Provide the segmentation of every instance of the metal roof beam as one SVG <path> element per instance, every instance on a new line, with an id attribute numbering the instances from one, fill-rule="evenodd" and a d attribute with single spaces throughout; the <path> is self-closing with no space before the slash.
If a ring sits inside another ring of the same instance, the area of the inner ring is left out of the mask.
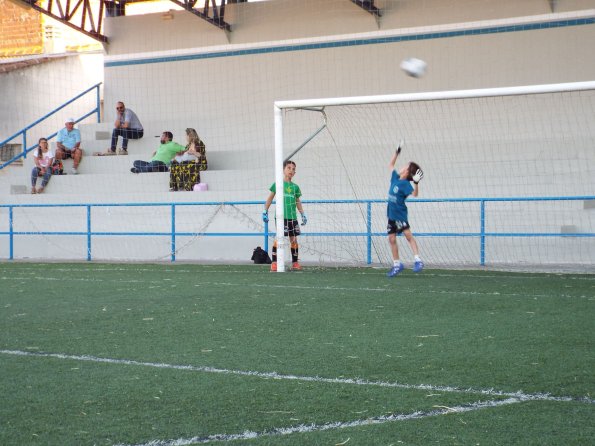
<path id="1" fill-rule="evenodd" d="M 201 9 L 194 7 L 199 2 L 196 0 L 170 0 L 170 1 L 206 21 L 226 31 L 231 31 L 231 26 L 227 23 L 224 20 L 225 7 L 227 0 L 220 0 L 220 5 L 217 5 L 216 0 L 204 0 L 204 7 Z M 210 13 L 211 7 L 212 9 L 212 13 Z"/>
<path id="2" fill-rule="evenodd" d="M 382 15 L 382 10 L 375 6 L 374 1 L 376 0 L 350 0 L 350 1 L 376 17 L 381 17 Z"/>
<path id="3" fill-rule="evenodd" d="M 104 7 L 103 0 L 97 4 L 93 5 L 89 0 L 79 0 L 71 4 L 70 0 L 52 0 L 48 1 L 46 6 L 42 6 L 38 5 L 38 0 L 20 0 L 37 11 L 50 17 L 100 42 L 107 43 L 108 38 L 102 34 Z M 82 7 L 81 12 L 76 13 Z"/>

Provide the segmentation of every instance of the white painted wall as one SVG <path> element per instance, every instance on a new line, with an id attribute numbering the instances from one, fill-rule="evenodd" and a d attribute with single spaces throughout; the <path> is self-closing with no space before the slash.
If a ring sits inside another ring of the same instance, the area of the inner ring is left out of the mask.
<path id="1" fill-rule="evenodd" d="M 107 24 L 111 38 L 105 73 L 106 81 L 105 98 L 109 117 L 116 101 L 121 99 L 138 112 L 151 135 L 158 135 L 167 127 L 178 126 L 178 133 L 188 126 L 195 127 L 208 144 L 209 151 L 272 149 L 273 120 L 271 104 L 276 100 L 464 89 L 595 80 L 595 64 L 591 42 L 595 41 L 595 25 L 550 28 L 521 32 L 500 33 L 329 48 L 300 50 L 297 45 L 319 41 L 380 37 L 400 33 L 422 33 L 459 30 L 466 26 L 473 29 L 501 24 L 546 21 L 551 18 L 548 3 L 540 1 L 514 1 L 492 2 L 479 1 L 453 2 L 386 2 L 387 10 L 379 22 L 347 0 L 316 1 L 316 9 L 309 2 L 279 0 L 252 4 L 229 5 L 226 14 L 234 29 L 228 34 L 184 12 L 173 12 L 174 19 L 163 21 L 160 15 L 110 19 Z M 429 71 L 422 80 L 405 77 L 398 67 L 401 59 L 413 55 L 429 62 Z M 199 58 L 206 53 L 271 48 L 286 44 L 290 51 L 208 58 Z M 594 6 L 595 2 L 557 2 L 557 10 Z M 184 54 L 191 60 L 166 60 Z M 143 63 L 150 58 L 165 60 L 160 63 Z"/>
<path id="2" fill-rule="evenodd" d="M 98 83 L 103 82 L 103 54 L 99 53 L 92 54 L 74 54 L 54 56 L 48 61 L 5 73 L 0 75 L 0 96 L 5 99 L 0 107 L 0 142 L 32 123 L 85 90 Z M 95 94 L 89 94 L 82 99 L 62 110 L 31 131 L 28 137 L 28 145 L 34 144 L 39 138 L 58 130 L 64 126 L 64 120 L 69 117 L 77 118 L 85 114 L 95 106 L 96 102 Z M 15 143 L 23 143 L 19 138 Z M 90 118 L 87 122 L 94 121 Z"/>
<path id="3" fill-rule="evenodd" d="M 105 55 L 105 127 L 113 120 L 114 104 L 120 99 L 137 112 L 145 126 L 147 137 L 130 145 L 131 161 L 116 161 L 123 174 L 108 176 L 97 158 L 84 161 L 80 177 L 52 179 L 56 192 L 63 190 L 67 183 L 79 184 L 77 195 L 52 194 L 36 199 L 50 202 L 187 200 L 263 200 L 272 178 L 273 121 L 272 103 L 279 100 L 494 87 L 595 80 L 595 60 L 592 56 L 595 25 L 548 27 L 534 30 L 458 36 L 385 43 L 304 49 L 298 45 L 367 39 L 477 29 L 501 25 L 543 23 L 582 15 L 592 17 L 595 0 L 558 1 L 552 13 L 548 2 L 540 0 L 509 0 L 494 2 L 472 0 L 378 1 L 385 14 L 378 20 L 347 0 L 277 0 L 268 2 L 228 5 L 225 19 L 233 25 L 229 34 L 183 11 L 173 12 L 174 20 L 162 20 L 161 14 L 106 19 L 106 31 L 111 39 Z M 246 153 L 246 169 L 210 172 L 213 189 L 203 196 L 166 193 L 166 178 L 133 178 L 126 171 L 133 158 L 148 159 L 157 142 L 152 136 L 171 129 L 180 143 L 185 127 L 195 127 L 207 144 L 208 153 L 214 158 L 218 153 L 236 169 L 234 153 Z M 185 255 L 188 259 L 244 261 L 254 239 L 229 239 Z M 421 81 L 405 77 L 398 67 L 401 59 L 413 55 L 429 62 L 429 72 Z M 552 244 L 540 251 L 534 244 L 521 253 L 522 261 L 561 256 Z M 583 178 L 593 169 L 594 155 L 586 146 L 568 156 L 583 163 Z M 523 155 L 532 160 L 535 169 L 551 170 L 551 159 L 543 158 L 538 144 Z M 386 179 L 365 163 L 361 167 L 361 177 L 376 178 L 384 191 Z M 456 153 L 456 145 L 442 168 L 448 172 L 465 153 Z M 226 216 L 212 227 L 233 228 L 237 218 Z M 438 197 L 443 191 L 427 179 L 426 195 Z M 581 261 L 594 262 L 592 249 L 573 249 L 569 252 L 582 252 Z M 454 254 L 458 251 L 444 243 L 442 248 L 431 246 L 440 261 L 440 250 Z M 315 179 L 303 178 L 303 189 L 316 190 Z M 593 229 L 593 217 L 584 213 L 580 224 Z M 255 51 L 264 47 L 272 50 L 250 55 L 236 54 L 237 50 Z M 30 202 L 32 197 L 9 196 L 10 201 Z M 581 185 L 581 192 L 594 190 L 592 181 Z M 142 248 L 136 248 L 131 257 L 143 259 Z M 106 141 L 89 142 L 89 147 L 102 148 Z M 306 259 L 316 260 L 317 252 L 303 252 Z M 484 193 L 497 197 L 499 184 Z M 31 256 L 30 247 L 18 252 L 21 257 Z M 531 195 L 540 189 L 539 184 L 532 184 Z M 499 259 L 506 261 L 507 249 L 502 250 Z M 548 175 L 543 175 L 544 184 L 552 185 Z M 286 46 L 287 51 L 272 51 L 280 45 Z M 93 135 L 95 127 L 87 127 L 86 134 Z M 570 254 L 564 258 L 566 262 L 576 261 Z M 477 165 L 489 173 L 490 165 Z M 258 214 L 249 222 L 258 224 Z M 465 263 L 467 254 L 457 256 Z M 220 57 L 204 57 L 208 52 Z"/>

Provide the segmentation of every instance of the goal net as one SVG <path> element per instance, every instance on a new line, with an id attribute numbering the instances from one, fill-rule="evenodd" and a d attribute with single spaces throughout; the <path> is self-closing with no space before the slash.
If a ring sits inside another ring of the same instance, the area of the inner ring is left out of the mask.
<path id="1" fill-rule="evenodd" d="M 386 237 L 386 200 L 390 177 L 389 161 L 402 138 L 405 142 L 396 167 L 415 160 L 425 171 L 418 199 L 408 198 L 409 220 L 425 264 L 437 267 L 503 267 L 508 269 L 593 268 L 595 259 L 595 82 L 490 89 L 275 102 L 275 177 L 278 191 L 283 181 L 283 161 L 289 158 L 297 164 L 293 181 L 301 187 L 303 207 L 309 219 L 299 238 L 299 258 L 306 263 L 325 265 L 389 265 L 392 260 Z M 282 262 L 290 259 L 289 243 L 283 238 L 282 206 L 276 205 L 276 238 L 279 245 L 279 271 L 286 270 Z M 406 266 L 412 264 L 413 256 L 403 236 L 398 238 L 399 253 Z"/>

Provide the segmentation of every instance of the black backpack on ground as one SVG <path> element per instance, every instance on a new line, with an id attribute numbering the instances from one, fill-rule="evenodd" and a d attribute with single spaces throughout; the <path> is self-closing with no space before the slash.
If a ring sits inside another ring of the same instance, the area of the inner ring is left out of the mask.
<path id="1" fill-rule="evenodd" d="M 251 259 L 256 264 L 270 264 L 273 262 L 272 261 L 267 252 L 263 250 L 259 245 L 258 247 L 254 249 Z"/>

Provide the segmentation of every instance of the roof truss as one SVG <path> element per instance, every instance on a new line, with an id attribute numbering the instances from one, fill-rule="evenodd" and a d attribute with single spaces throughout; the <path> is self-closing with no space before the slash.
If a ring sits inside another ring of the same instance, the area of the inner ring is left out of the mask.
<path id="1" fill-rule="evenodd" d="M 373 15 L 379 18 L 382 14 L 382 10 L 377 7 L 374 5 L 375 0 L 351 0 L 351 2 L 355 4 Z"/>
<path id="2" fill-rule="evenodd" d="M 137 2 L 139 0 L 102 0 L 96 3 L 89 0 L 48 0 L 44 3 L 37 0 L 20 0 L 32 8 L 92 38 L 104 43 L 108 43 L 108 38 L 103 33 L 103 20 L 105 16 L 125 16 L 125 4 Z M 231 31 L 231 27 L 224 19 L 226 3 L 237 3 L 237 0 L 193 0 L 169 0 L 185 10 L 223 30 Z"/>
<path id="3" fill-rule="evenodd" d="M 61 22 L 70 27 L 86 35 L 102 42 L 107 42 L 107 37 L 102 34 L 103 20 L 105 10 L 104 1 L 92 4 L 90 0 L 49 0 L 44 4 L 38 4 L 38 0 L 21 0 L 34 9 Z"/>

